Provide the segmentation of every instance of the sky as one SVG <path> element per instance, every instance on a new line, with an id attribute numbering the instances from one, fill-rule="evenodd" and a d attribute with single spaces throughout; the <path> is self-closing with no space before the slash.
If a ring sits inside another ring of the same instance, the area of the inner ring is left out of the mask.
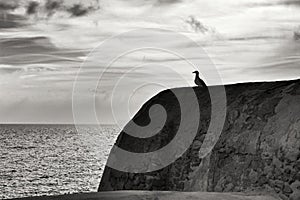
<path id="1" fill-rule="evenodd" d="M 28 6 L 30 1 L 22 0 L 0 0 L 0 123 L 74 123 L 74 96 L 79 106 L 75 107 L 83 114 L 75 123 L 96 123 L 94 118 L 89 115 L 90 99 L 94 97 L 97 123 L 126 123 L 143 104 L 146 100 L 165 88 L 193 86 L 193 67 L 177 56 L 169 52 L 147 49 L 138 50 L 121 56 L 108 68 L 104 60 L 125 47 L 131 48 L 150 38 L 168 49 L 189 52 L 185 58 L 196 63 L 204 63 L 200 66 L 202 78 L 210 85 L 221 84 L 215 79 L 205 75 L 204 71 L 210 71 L 212 67 L 217 68 L 223 84 L 230 84 L 240 82 L 287 80 L 299 78 L 300 50 L 300 40 L 295 40 L 294 33 L 300 30 L 300 1 L 294 0 L 167 0 L 93 0 L 81 1 L 81 7 L 76 7 L 80 1 L 74 0 L 65 0 L 57 4 L 46 4 L 46 0 L 35 1 L 38 6 L 29 13 Z M 163 37 L 155 37 L 142 31 L 132 37 L 131 32 L 142 28 L 152 28 Z M 166 30 L 182 35 L 187 40 L 173 40 L 163 36 Z M 74 83 L 80 86 L 80 91 L 74 91 Z M 195 48 L 194 43 L 203 49 Z M 99 78 L 99 74 L 104 73 L 103 77 Z"/>

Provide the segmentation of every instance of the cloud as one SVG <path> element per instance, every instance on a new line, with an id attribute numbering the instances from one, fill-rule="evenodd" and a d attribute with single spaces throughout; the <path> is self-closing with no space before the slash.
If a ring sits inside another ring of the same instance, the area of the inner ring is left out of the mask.
<path id="1" fill-rule="evenodd" d="M 132 0 L 128 1 L 130 4 L 134 4 L 139 7 L 144 6 L 146 5 L 144 4 L 152 5 L 157 7 L 162 6 L 166 6 L 179 3 L 183 1 L 181 0 L 143 0 L 145 1 L 137 0 Z M 118 2 L 118 3 L 122 3 L 120 2 L 122 1 Z"/>
<path id="2" fill-rule="evenodd" d="M 0 11 L 4 12 L 14 10 L 19 7 L 18 1 L 16 0 L 8 0 L 10 1 L 4 0 L 0 0 Z"/>
<path id="3" fill-rule="evenodd" d="M 1 65 L 0 63 L 0 74 L 8 74 L 16 72 L 22 70 L 22 68 L 18 67 L 16 67 L 8 65 Z"/>
<path id="4" fill-rule="evenodd" d="M 92 7 L 85 7 L 81 4 L 75 4 L 66 10 L 70 13 L 71 13 L 72 16 L 77 17 L 83 16 L 85 15 L 93 9 Z"/>
<path id="5" fill-rule="evenodd" d="M 26 14 L 29 15 L 36 14 L 38 12 L 39 2 L 33 1 L 31 1 L 27 6 L 26 10 Z"/>
<path id="6" fill-rule="evenodd" d="M 158 6 L 165 5 L 167 5 L 179 3 L 182 1 L 180 0 L 157 0 L 155 4 Z"/>
<path id="7" fill-rule="evenodd" d="M 79 3 L 75 1 L 61 0 L 33 0 L 29 1 L 21 0 L 0 0 L 0 28 L 13 28 L 18 27 L 16 16 L 21 17 L 24 19 L 28 18 L 28 16 L 35 15 L 35 20 L 49 18 L 53 16 L 57 13 L 64 13 L 69 15 L 67 16 L 64 17 L 80 17 L 88 14 L 93 11 L 97 10 L 100 8 L 98 0 L 93 3 L 87 1 L 83 3 Z M 16 10 L 17 10 L 18 15 L 11 13 Z"/>
<path id="8" fill-rule="evenodd" d="M 300 0 L 276 0 L 278 1 L 266 2 L 262 2 L 250 3 L 250 6 L 256 7 L 261 6 L 273 6 L 278 5 L 293 6 L 300 6 Z"/>
<path id="9" fill-rule="evenodd" d="M 9 105 L 0 107 L 1 114 L 0 117 L 0 123 L 25 123 L 73 123 L 72 116 L 72 105 L 70 99 L 64 100 L 59 99 L 55 101 L 48 101 L 44 99 L 41 101 L 33 101 L 26 97 L 21 98 L 19 97 L 17 101 L 12 103 Z M 44 92 L 45 96 L 47 94 Z"/>
<path id="10" fill-rule="evenodd" d="M 89 51 L 110 36 L 138 28 L 161 28 L 177 31 L 191 38 L 191 42 L 176 41 L 167 39 L 162 40 L 168 49 L 179 49 L 186 48 L 188 52 L 188 59 L 194 62 L 196 60 L 202 63 L 199 67 L 209 70 L 209 66 L 201 59 L 206 57 L 191 47 L 196 41 L 207 51 L 227 82 L 246 81 L 257 79 L 270 79 L 280 77 L 288 78 L 297 75 L 297 67 L 299 63 L 297 47 L 287 52 L 291 44 L 281 48 L 284 52 L 280 52 L 273 57 L 284 56 L 276 63 L 267 62 L 263 59 L 272 53 L 277 44 L 288 38 L 282 36 L 288 35 L 291 39 L 294 28 L 289 28 L 299 22 L 298 5 L 291 9 L 286 5 L 292 3 L 296 5 L 298 1 L 281 1 L 277 0 L 273 2 L 285 2 L 283 6 L 256 8 L 249 7 L 249 2 L 268 3 L 268 1 L 253 0 L 241 3 L 233 0 L 225 1 L 218 0 L 214 1 L 150 0 L 100 0 L 102 6 L 100 12 L 94 12 L 98 7 L 84 1 L 74 0 L 64 0 L 62 4 L 54 0 L 18 0 L 20 6 L 13 11 L 13 6 L 2 6 L 0 13 L 0 28 L 15 28 L 9 31 L 1 31 L 0 46 L 0 82 L 0 110 L 6 110 L 8 114 L 1 114 L 0 119 L 11 121 L 42 121 L 63 120 L 72 118 L 71 114 L 59 119 L 60 114 L 70 113 L 71 109 L 64 110 L 70 103 L 68 94 L 72 91 L 72 85 L 81 61 L 88 56 Z M 102 79 L 99 89 L 94 90 L 90 87 L 82 94 L 83 102 L 86 94 L 95 93 L 101 104 L 108 98 L 107 92 L 112 91 L 112 87 L 125 72 L 130 71 L 121 85 L 120 94 L 120 106 L 124 105 L 121 101 L 121 96 L 128 92 L 131 87 L 149 80 L 153 82 L 167 83 L 169 87 L 186 85 L 169 71 L 159 66 L 168 65 L 192 82 L 193 77 L 187 65 L 182 59 L 163 53 L 153 55 L 149 52 L 129 55 L 115 63 Z M 105 63 L 99 58 L 111 55 L 120 47 L 116 45 L 106 48 L 103 54 L 84 64 L 86 70 L 79 81 L 84 84 L 88 84 L 96 79 L 98 70 L 104 70 Z M 143 35 L 132 38 L 123 38 L 120 44 L 133 44 L 148 39 Z M 138 101 L 143 101 L 144 92 L 150 90 L 142 88 L 137 95 Z M 144 68 L 130 72 L 133 67 L 147 62 Z M 281 63 L 284 58 L 291 59 L 292 56 L 294 61 Z M 13 102 L 23 98 L 27 100 L 14 104 Z M 219 31 L 216 35 L 212 32 L 214 28 Z M 0 0 L 0 2 L 12 2 L 8 0 Z"/>
<path id="11" fill-rule="evenodd" d="M 24 19 L 23 17 L 18 15 L 12 14 L 9 12 L 13 11 L 19 7 L 18 1 L 14 0 L 6 1 L 8 0 L 0 0 L 0 29 L 9 28 L 16 28 L 22 26 L 22 22 Z"/>
<path id="12" fill-rule="evenodd" d="M 0 29 L 17 28 L 24 26 L 25 19 L 21 16 L 20 15 L 8 14 L 10 13 L 1 14 L 1 11 L 0 14 Z"/>
<path id="13" fill-rule="evenodd" d="M 47 0 L 45 4 L 45 8 L 48 16 L 52 16 L 55 12 L 61 9 L 62 9 L 63 1 L 61 0 Z"/>
<path id="14" fill-rule="evenodd" d="M 0 39 L 0 47 L 1 51 L 0 52 L 1 64 L 21 65 L 38 63 L 40 64 L 44 63 L 71 62 L 81 62 L 80 57 L 85 55 L 85 53 L 78 51 L 72 51 L 65 49 L 58 48 L 53 44 L 49 38 L 42 36 L 37 37 L 24 37 L 8 38 Z"/>
<path id="15" fill-rule="evenodd" d="M 44 4 L 33 1 L 29 2 L 26 6 L 26 14 L 28 15 L 37 14 L 41 13 L 46 12 L 47 17 L 52 17 L 55 13 L 60 12 L 65 12 L 71 14 L 72 17 L 80 17 L 88 14 L 92 11 L 100 9 L 99 8 L 99 3 L 98 5 L 94 5 L 92 4 L 88 5 L 81 3 L 76 3 L 70 4 L 70 1 L 68 4 L 68 1 L 64 0 L 45 0 Z"/>
<path id="16" fill-rule="evenodd" d="M 280 5 L 288 5 L 295 6 L 293 5 L 300 6 L 300 0 L 281 0 L 279 1 L 275 4 Z"/>
<path id="17" fill-rule="evenodd" d="M 0 45 L 1 49 L 5 49 L 5 51 L 0 51 L 0 56 L 5 56 L 12 55 L 29 53 L 33 53 L 50 52 L 56 49 L 56 48 L 47 37 L 42 36 L 40 37 L 24 37 L 8 38 L 0 39 Z"/>

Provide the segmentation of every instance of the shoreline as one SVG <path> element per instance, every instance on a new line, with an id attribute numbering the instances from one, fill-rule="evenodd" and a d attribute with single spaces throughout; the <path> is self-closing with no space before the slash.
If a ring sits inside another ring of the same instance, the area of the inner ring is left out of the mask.
<path id="1" fill-rule="evenodd" d="M 195 200 L 277 200 L 279 199 L 271 195 L 261 194 L 234 193 L 227 193 L 205 192 L 195 192 L 161 191 L 137 191 L 131 190 L 133 191 L 122 191 L 102 192 L 84 193 L 63 195 L 53 196 L 44 196 L 28 197 L 12 199 L 10 200 L 71 200 L 94 200 L 98 199 L 105 200 L 120 200 L 118 199 L 127 200 L 146 200 L 144 199 L 151 200 L 186 200 L 190 199 Z"/>

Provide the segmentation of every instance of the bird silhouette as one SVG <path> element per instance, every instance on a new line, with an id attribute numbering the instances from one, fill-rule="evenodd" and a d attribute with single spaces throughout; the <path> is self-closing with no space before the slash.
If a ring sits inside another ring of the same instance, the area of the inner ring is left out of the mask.
<path id="1" fill-rule="evenodd" d="M 205 88 L 207 87 L 205 83 L 199 76 L 199 72 L 197 71 L 192 72 L 195 73 L 195 77 L 194 82 L 197 86 Z"/>

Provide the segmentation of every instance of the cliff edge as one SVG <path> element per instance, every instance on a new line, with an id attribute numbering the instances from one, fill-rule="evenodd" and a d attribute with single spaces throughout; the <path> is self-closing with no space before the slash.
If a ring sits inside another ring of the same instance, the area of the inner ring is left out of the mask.
<path id="1" fill-rule="evenodd" d="M 199 151 L 204 140 L 211 120 L 211 100 L 208 90 L 196 87 L 192 89 L 197 96 L 200 113 L 199 126 L 192 143 L 189 147 L 176 161 L 157 171 L 145 173 L 131 173 L 118 171 L 106 166 L 99 187 L 99 191 L 130 190 L 146 190 L 224 192 L 264 192 L 277 194 L 281 199 L 300 200 L 300 194 L 300 80 L 289 81 L 252 83 L 244 83 L 225 86 L 227 101 L 227 107 L 225 123 L 219 139 L 211 152 L 202 160 L 199 156 Z M 165 108 L 167 115 L 166 123 L 160 132 L 154 136 L 147 138 L 137 138 L 129 135 L 122 131 L 119 136 L 115 145 L 125 150 L 138 153 L 151 152 L 158 150 L 170 143 L 175 136 L 179 126 L 181 117 L 185 116 L 180 111 L 178 101 L 172 91 L 186 95 L 188 88 L 178 88 L 164 91 L 155 96 L 145 103 L 132 120 L 141 126 L 149 124 L 149 110 L 153 104 L 159 104 Z"/>

